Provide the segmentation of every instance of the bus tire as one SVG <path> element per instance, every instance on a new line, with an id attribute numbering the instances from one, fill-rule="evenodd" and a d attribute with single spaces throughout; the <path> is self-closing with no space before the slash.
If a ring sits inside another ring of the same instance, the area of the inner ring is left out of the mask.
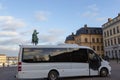
<path id="1" fill-rule="evenodd" d="M 107 77 L 108 75 L 108 70 L 106 68 L 102 68 L 100 72 L 100 76 L 103 77 Z"/>
<path id="2" fill-rule="evenodd" d="M 58 72 L 54 70 L 55 71 L 50 71 L 48 75 L 48 80 L 58 80 L 59 76 Z"/>

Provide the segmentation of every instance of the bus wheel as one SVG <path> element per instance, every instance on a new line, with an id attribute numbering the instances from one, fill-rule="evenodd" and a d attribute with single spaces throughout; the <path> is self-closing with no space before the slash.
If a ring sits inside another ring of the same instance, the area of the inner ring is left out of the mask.
<path id="1" fill-rule="evenodd" d="M 48 75 L 48 80 L 58 80 L 59 76 L 58 72 L 56 71 L 50 71 Z"/>
<path id="2" fill-rule="evenodd" d="M 104 77 L 108 76 L 108 70 L 104 68 L 102 70 L 101 68 L 100 75 L 102 77 Z"/>

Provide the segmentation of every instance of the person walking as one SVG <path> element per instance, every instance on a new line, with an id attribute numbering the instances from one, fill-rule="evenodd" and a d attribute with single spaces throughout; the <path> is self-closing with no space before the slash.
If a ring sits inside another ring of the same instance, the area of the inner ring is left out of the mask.
<path id="1" fill-rule="evenodd" d="M 5 63 L 3 63 L 3 69 L 5 67 Z"/>
<path id="2" fill-rule="evenodd" d="M 116 57 L 117 65 L 119 63 L 119 59 L 117 55 L 117 54 L 116 52 Z"/>

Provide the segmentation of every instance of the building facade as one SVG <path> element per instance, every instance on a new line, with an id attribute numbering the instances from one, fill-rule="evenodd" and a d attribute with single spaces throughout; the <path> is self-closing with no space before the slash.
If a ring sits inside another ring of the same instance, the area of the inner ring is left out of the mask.
<path id="1" fill-rule="evenodd" d="M 71 44 L 75 44 L 75 36 L 73 32 L 72 34 L 67 37 L 66 38 L 65 43 Z"/>
<path id="2" fill-rule="evenodd" d="M 6 55 L 4 54 L 0 54 L 0 66 L 3 66 L 3 64 L 6 64 L 7 59 L 6 61 Z"/>
<path id="3" fill-rule="evenodd" d="M 77 44 L 81 46 L 86 46 L 90 47 L 94 49 L 98 55 L 102 56 L 104 54 L 103 47 L 103 39 L 102 32 L 102 28 L 94 27 L 88 27 L 87 25 L 83 25 L 85 26 L 83 27 L 78 30 L 77 29 L 75 36 L 74 34 L 70 35 L 67 37 L 66 38 L 65 43 L 72 44 Z"/>
<path id="4" fill-rule="evenodd" d="M 106 21 L 106 23 L 102 25 L 103 31 L 104 47 L 105 55 L 109 56 L 111 58 L 120 58 L 120 14 L 118 14 L 118 16 L 112 19 L 110 18 L 109 18 L 107 23 Z"/>
<path id="5" fill-rule="evenodd" d="M 10 65 L 16 65 L 18 62 L 18 57 L 14 56 L 7 56 L 7 64 Z"/>

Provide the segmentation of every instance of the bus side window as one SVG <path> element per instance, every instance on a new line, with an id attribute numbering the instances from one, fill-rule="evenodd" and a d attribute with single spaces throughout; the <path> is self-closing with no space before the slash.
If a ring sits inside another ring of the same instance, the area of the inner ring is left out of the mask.
<path id="1" fill-rule="evenodd" d="M 88 55 L 90 60 L 92 60 L 96 58 L 95 54 L 92 50 L 88 50 Z"/>
<path id="2" fill-rule="evenodd" d="M 81 60 L 82 61 L 85 63 L 89 62 L 88 61 L 87 49 L 79 49 L 79 52 Z"/>
<path id="3" fill-rule="evenodd" d="M 78 62 L 87 63 L 88 61 L 87 50 L 85 49 L 77 49 L 76 51 L 76 49 L 72 51 L 71 54 L 72 58 L 72 62 Z"/>
<path id="4" fill-rule="evenodd" d="M 90 60 L 94 60 L 101 61 L 100 57 L 95 53 L 93 52 L 95 51 L 89 50 L 88 51 L 88 55 Z"/>

